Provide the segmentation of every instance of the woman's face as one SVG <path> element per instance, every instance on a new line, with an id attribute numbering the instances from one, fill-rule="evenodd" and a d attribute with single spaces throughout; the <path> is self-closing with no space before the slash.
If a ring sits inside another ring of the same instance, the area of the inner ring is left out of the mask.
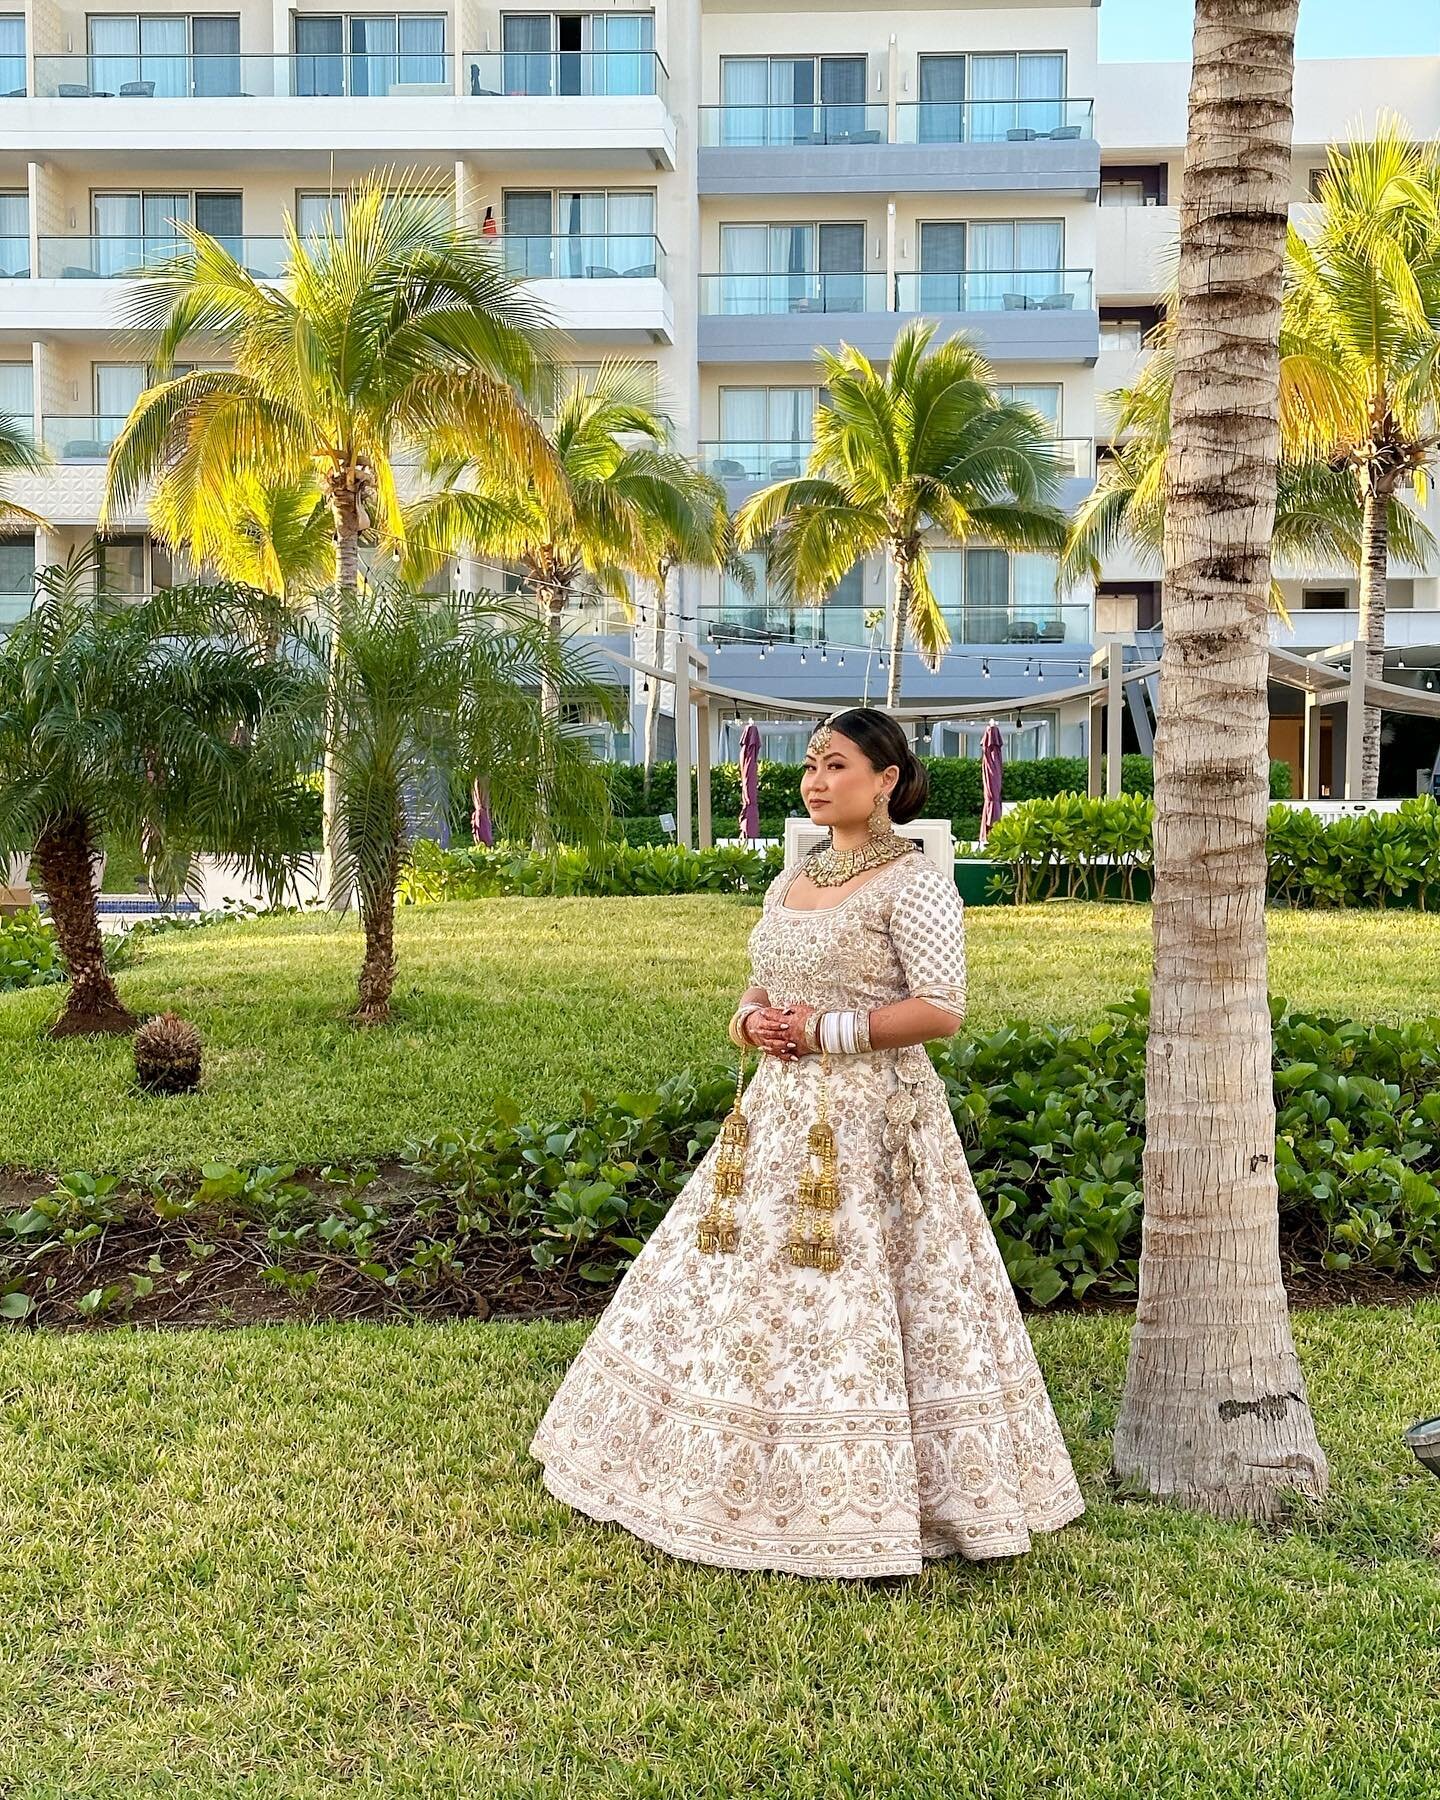
<path id="1" fill-rule="evenodd" d="M 891 793 L 899 776 L 898 764 L 877 772 L 857 744 L 832 727 L 828 747 L 822 757 L 807 751 L 801 783 L 801 794 L 812 821 L 832 828 L 852 828 L 866 824 L 879 792 Z"/>

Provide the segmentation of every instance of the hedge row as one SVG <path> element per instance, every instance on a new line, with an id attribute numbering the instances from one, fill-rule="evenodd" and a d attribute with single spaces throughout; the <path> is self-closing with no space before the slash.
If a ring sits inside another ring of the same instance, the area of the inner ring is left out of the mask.
<path id="1" fill-rule="evenodd" d="M 121 1272 L 96 1284 L 84 1260 L 111 1223 L 160 1234 L 148 1268 L 185 1267 L 218 1244 L 249 1259 L 275 1285 L 302 1291 L 321 1280 L 372 1283 L 378 1304 L 405 1311 L 473 1309 L 476 1269 L 518 1266 L 608 1286 L 637 1254 L 713 1141 L 733 1097 L 733 1074 L 683 1071 L 655 1088 L 587 1100 L 579 1117 L 530 1119 L 503 1097 L 475 1129 L 451 1129 L 407 1150 L 411 1187 L 381 1189 L 365 1171 L 326 1170 L 319 1184 L 294 1181 L 294 1169 L 206 1167 L 203 1178 L 150 1183 L 124 1193 L 113 1178 L 71 1173 L 34 1206 L 0 1215 L 0 1318 L 66 1322 L 71 1314 L 123 1314 L 156 1287 L 150 1274 Z M 1138 1290 L 1147 1002 L 1143 992 L 1086 1032 L 1013 1023 L 987 1036 L 960 1035 L 929 1049 L 1013 1284 L 1037 1306 L 1087 1295 L 1129 1300 Z M 1393 1029 L 1298 1013 L 1272 1003 L 1280 1223 L 1286 1272 L 1365 1270 L 1401 1277 L 1432 1274 L 1440 1260 L 1440 1018 Z"/>
<path id="2" fill-rule="evenodd" d="M 1379 907 L 1393 904 L 1427 909 L 1440 902 L 1440 804 L 1427 795 L 1406 801 L 1395 811 L 1327 820 L 1308 810 L 1272 806 L 1267 823 L 1268 891 L 1270 900 L 1291 906 Z M 983 853 L 1002 867 L 997 876 L 1018 904 L 1061 898 L 1148 897 L 1153 860 L 1153 801 L 1140 795 L 1098 800 L 1070 795 L 1028 802 L 1003 815 L 987 838 Z"/>
<path id="3" fill-rule="evenodd" d="M 931 780 L 926 816 L 961 819 L 979 815 L 983 799 L 980 762 L 977 758 L 921 757 Z M 1086 790 L 1088 779 L 1087 761 L 1077 756 L 1008 761 L 1003 770 L 1003 790 L 1006 803 Z M 643 769 L 641 765 L 608 764 L 611 801 L 617 816 L 652 816 L 676 812 L 676 763 L 672 761 L 654 764 L 649 799 L 643 795 Z M 804 814 L 799 788 L 804 765 L 762 760 L 758 769 L 761 818 L 780 818 Z M 739 763 L 721 763 L 711 768 L 712 815 L 716 821 L 737 819 L 740 805 Z M 1153 793 L 1152 763 L 1148 756 L 1128 755 L 1122 759 L 1122 790 L 1127 793 Z M 1291 797 L 1291 765 L 1278 760 L 1270 765 L 1271 798 Z M 692 806 L 696 795 L 696 778 L 692 770 Z"/>

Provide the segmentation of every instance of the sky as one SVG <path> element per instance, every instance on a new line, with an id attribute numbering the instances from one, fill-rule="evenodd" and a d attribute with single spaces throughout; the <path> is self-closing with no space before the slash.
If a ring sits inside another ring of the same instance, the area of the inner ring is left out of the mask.
<path id="1" fill-rule="evenodd" d="M 1411 54 L 1440 54 L 1440 0 L 1301 0 L 1296 54 L 1309 58 Z M 1101 61 L 1189 60 L 1193 25 L 1193 5 L 1187 0 L 1101 0 L 1099 27 Z"/>

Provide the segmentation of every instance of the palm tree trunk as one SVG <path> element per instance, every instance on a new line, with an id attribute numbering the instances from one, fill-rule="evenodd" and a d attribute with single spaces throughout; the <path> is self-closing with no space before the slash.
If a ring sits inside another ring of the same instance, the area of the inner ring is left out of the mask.
<path id="1" fill-rule="evenodd" d="M 896 598 L 890 638 L 886 707 L 891 710 L 897 706 L 900 696 L 904 645 L 907 639 L 909 615 L 913 584 L 913 558 L 909 548 L 897 548 L 892 552 L 896 574 Z"/>
<path id="2" fill-rule="evenodd" d="M 1148 1049 L 1142 1250 L 1138 1305 L 1113 1456 L 1115 1475 L 1148 1491 L 1223 1517 L 1272 1518 L 1293 1490 L 1318 1497 L 1328 1481 L 1295 1351 L 1280 1267 L 1264 905 L 1266 876 L 1268 596 L 1277 464 L 1278 332 L 1290 168 L 1295 0 L 1198 0 L 1181 234 L 1180 285 L 1171 440 L 1166 466 L 1164 643 L 1155 766 L 1154 976 Z"/>
<path id="3" fill-rule="evenodd" d="M 338 725 L 334 703 L 340 636 L 338 629 L 331 635 L 329 681 L 331 700 L 327 708 L 326 741 L 323 768 L 322 827 L 322 853 L 318 887 L 320 895 L 335 911 L 348 911 L 354 898 L 352 888 L 338 880 L 336 848 L 341 829 L 339 771 L 334 746 Z M 343 598 L 358 588 L 360 527 L 355 493 L 351 489 L 338 487 L 330 494 L 336 540 L 336 579 Z"/>
<path id="4" fill-rule="evenodd" d="M 52 1038 L 81 1034 L 121 1034 L 133 1031 L 137 1018 L 122 1004 L 106 965 L 92 878 L 93 839 L 88 819 L 82 814 L 68 814 L 38 834 L 33 856 L 34 868 L 47 897 L 59 947 L 70 977 L 66 1008 L 51 1030 Z"/>
<path id="5" fill-rule="evenodd" d="M 648 802 L 650 795 L 653 769 L 658 745 L 658 728 L 660 705 L 660 683 L 651 677 L 648 682 L 645 715 L 644 738 L 643 797 Z M 654 663 L 657 668 L 664 667 L 663 663 L 668 615 L 667 592 L 668 575 L 657 582 L 657 594 Z"/>
<path id="6" fill-rule="evenodd" d="M 365 941 L 365 950 L 358 986 L 357 1021 L 364 1024 L 379 1024 L 389 1021 L 396 966 L 394 941 L 395 895 L 401 867 L 397 811 L 396 830 L 378 877 L 361 883 L 360 909 Z"/>
<path id="7" fill-rule="evenodd" d="M 1363 470 L 1363 551 L 1360 575 L 1358 637 L 1364 640 L 1368 679 L 1383 680 L 1386 619 L 1388 551 L 1389 547 L 1388 516 L 1389 494 L 1383 482 L 1376 479 L 1374 469 Z M 1362 783 L 1360 798 L 1369 801 L 1378 798 L 1380 753 L 1381 709 L 1367 705 L 1363 708 Z"/>

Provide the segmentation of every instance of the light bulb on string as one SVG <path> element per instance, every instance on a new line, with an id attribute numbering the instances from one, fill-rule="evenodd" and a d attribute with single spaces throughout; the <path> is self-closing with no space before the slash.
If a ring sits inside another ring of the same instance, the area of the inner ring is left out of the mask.
<path id="1" fill-rule="evenodd" d="M 982 659 L 981 670 L 982 678 L 988 680 L 992 677 L 988 659 Z"/>

